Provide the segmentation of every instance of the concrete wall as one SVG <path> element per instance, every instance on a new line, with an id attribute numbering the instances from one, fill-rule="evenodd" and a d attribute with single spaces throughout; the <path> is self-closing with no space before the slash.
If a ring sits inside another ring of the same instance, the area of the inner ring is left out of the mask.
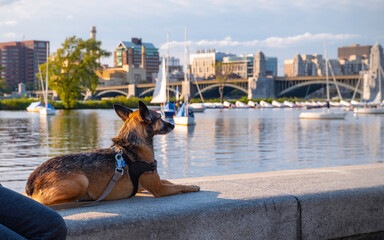
<path id="1" fill-rule="evenodd" d="M 133 198 L 116 201 L 104 202 L 99 205 L 58 211 L 65 219 L 69 229 L 68 239 L 330 239 L 346 237 L 350 239 L 384 239 L 384 164 L 371 164 L 354 166 L 248 174 L 175 180 L 176 183 L 197 184 L 201 186 L 201 192 L 156 198 L 144 192 Z"/>

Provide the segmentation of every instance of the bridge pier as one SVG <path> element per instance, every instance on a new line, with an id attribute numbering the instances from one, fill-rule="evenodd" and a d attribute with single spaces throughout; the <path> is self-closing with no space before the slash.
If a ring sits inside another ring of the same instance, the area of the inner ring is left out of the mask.
<path id="1" fill-rule="evenodd" d="M 136 96 L 137 90 L 137 85 L 135 84 L 130 84 L 129 83 L 128 88 L 127 98 L 133 97 L 139 97 L 137 96 Z"/>
<path id="2" fill-rule="evenodd" d="M 275 80 L 274 78 L 264 77 L 250 77 L 252 78 L 248 78 L 248 99 L 271 98 L 275 98 Z"/>

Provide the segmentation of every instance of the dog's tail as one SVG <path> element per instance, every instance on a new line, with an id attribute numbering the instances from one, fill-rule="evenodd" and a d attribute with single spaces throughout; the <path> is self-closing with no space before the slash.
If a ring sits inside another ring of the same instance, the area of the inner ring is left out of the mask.
<path id="1" fill-rule="evenodd" d="M 25 191 L 28 196 L 32 196 L 32 195 L 34 191 L 34 183 L 35 178 L 36 178 L 34 173 L 32 173 L 29 177 L 26 184 L 25 189 Z"/>

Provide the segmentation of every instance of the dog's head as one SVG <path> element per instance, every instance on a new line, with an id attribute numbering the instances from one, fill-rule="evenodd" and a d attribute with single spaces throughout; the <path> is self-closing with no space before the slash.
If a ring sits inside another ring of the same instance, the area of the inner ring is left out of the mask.
<path id="1" fill-rule="evenodd" d="M 158 112 L 148 109 L 146 105 L 141 101 L 139 101 L 139 110 L 133 112 L 133 111 L 121 105 L 115 104 L 113 106 L 118 116 L 124 121 L 124 125 L 120 132 L 128 133 L 130 129 L 134 128 L 136 132 L 143 136 L 144 138 L 151 137 L 158 134 L 166 134 L 170 132 L 174 129 L 174 125 L 168 122 L 163 120 Z"/>

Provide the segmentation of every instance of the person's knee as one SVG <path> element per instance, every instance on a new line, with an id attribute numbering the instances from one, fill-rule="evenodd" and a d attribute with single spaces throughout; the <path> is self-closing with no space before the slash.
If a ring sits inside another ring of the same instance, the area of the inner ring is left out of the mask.
<path id="1" fill-rule="evenodd" d="M 48 237 L 47 235 L 47 239 L 56 239 L 60 240 L 62 239 L 66 239 L 67 233 L 67 227 L 65 222 L 63 218 L 58 213 L 54 212 L 53 212 L 51 216 L 48 218 L 47 219 L 47 224 L 49 224 L 49 226 L 46 226 L 50 229 L 49 233 L 50 233 Z"/>

